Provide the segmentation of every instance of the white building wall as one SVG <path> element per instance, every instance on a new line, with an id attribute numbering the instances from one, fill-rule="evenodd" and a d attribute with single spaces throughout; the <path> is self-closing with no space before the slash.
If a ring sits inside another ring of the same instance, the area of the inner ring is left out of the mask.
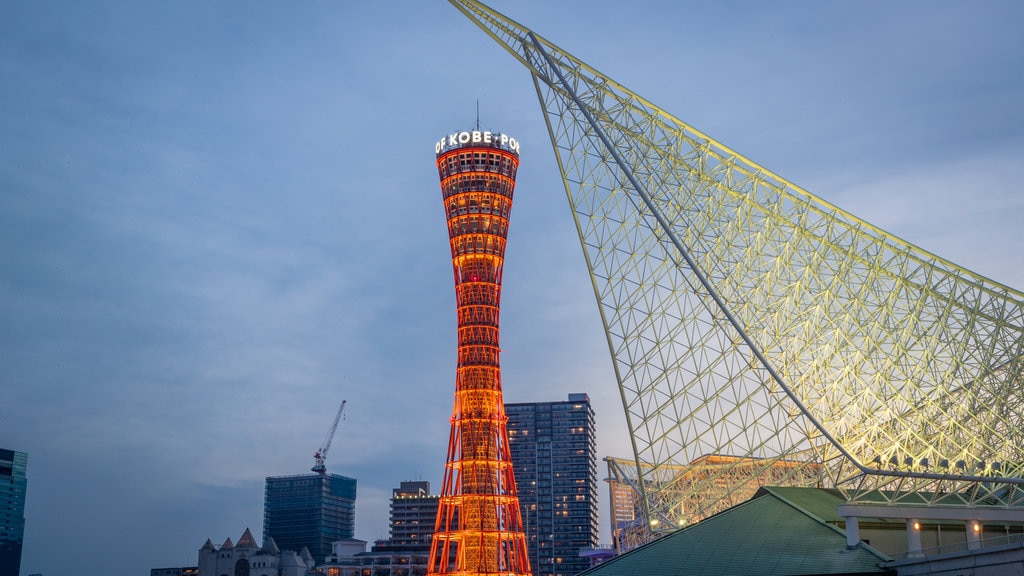
<path id="1" fill-rule="evenodd" d="M 199 549 L 199 576 L 234 576 L 238 560 L 246 560 L 249 565 L 249 576 L 307 576 L 313 566 L 306 563 L 300 555 L 293 551 L 285 550 L 276 555 L 263 553 L 257 548 L 235 548 L 225 549 Z"/>

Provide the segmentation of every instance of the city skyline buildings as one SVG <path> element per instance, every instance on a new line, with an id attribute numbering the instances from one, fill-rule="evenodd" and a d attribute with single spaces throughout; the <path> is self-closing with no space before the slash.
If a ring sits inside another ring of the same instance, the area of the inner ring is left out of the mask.
<path id="1" fill-rule="evenodd" d="M 387 536 L 387 502 L 399 480 L 425 477 L 437 488 L 448 432 L 435 424 L 451 412 L 451 284 L 439 224 L 428 146 L 457 119 L 471 124 L 473 102 L 480 98 L 482 124 L 510 128 L 528 145 L 518 180 L 526 193 L 517 199 L 503 299 L 502 367 L 508 402 L 557 399 L 585 384 L 600 418 L 598 441 L 601 455 L 624 455 L 621 401 L 608 377 L 608 346 L 598 333 L 593 296 L 537 107 L 529 76 L 446 3 L 247 5 L 228 3 L 153 3 L 131 11 L 76 3 L 55 11 L 37 3 L 12 3 L 1 24 L 9 49 L 0 54 L 4 139 L 0 146 L 0 218 L 4 235 L 2 291 L 4 401 L 0 403 L 0 439 L 32 456 L 23 568 L 30 573 L 67 573 L 81 560 L 110 576 L 134 575 L 154 566 L 190 566 L 199 535 L 236 536 L 244 526 L 259 528 L 265 476 L 302 472 L 339 395 L 355 402 L 337 471 L 360 479 L 357 536 L 369 541 Z M 986 2 L 986 8 L 951 3 L 742 5 L 656 3 L 622 21 L 622 4 L 494 0 L 492 4 L 724 142 L 858 215 L 927 249 L 1018 288 L 1024 285 L 1020 246 L 1021 94 L 1021 47 L 1019 2 Z M 127 545 L 116 559 L 103 551 L 111 540 Z M 49 553 L 54 541 L 66 542 L 63 555 Z"/>
<path id="2" fill-rule="evenodd" d="M 521 149 L 517 140 L 507 134 L 478 129 L 473 130 L 450 133 L 435 143 L 436 162 L 446 217 L 455 285 L 457 321 L 457 359 L 455 389 L 446 462 L 431 547 L 427 574 L 489 575 L 531 575 L 509 444 L 500 368 L 500 304 L 505 250 Z"/>

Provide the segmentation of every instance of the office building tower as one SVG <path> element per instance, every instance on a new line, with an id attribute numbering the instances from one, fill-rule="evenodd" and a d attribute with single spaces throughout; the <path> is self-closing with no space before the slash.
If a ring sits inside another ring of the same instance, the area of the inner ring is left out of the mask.
<path id="1" fill-rule="evenodd" d="M 25 503 L 27 484 L 27 453 L 0 448 L 0 576 L 19 576 L 25 523 Z"/>
<path id="2" fill-rule="evenodd" d="M 599 546 L 598 485 L 596 447 L 595 415 L 586 394 L 568 394 L 568 401 L 507 404 L 508 430 L 520 501 L 525 523 L 531 564 L 537 576 L 563 576 L 575 574 L 589 568 L 589 559 L 580 557 L 580 552 Z"/>
<path id="3" fill-rule="evenodd" d="M 447 459 L 427 574 L 490 575 L 510 576 L 531 574 L 508 442 L 499 364 L 499 305 L 506 239 L 519 159 L 519 143 L 505 134 L 477 130 L 452 133 L 435 144 L 436 160 L 447 221 L 454 274 L 458 326 L 457 337 L 458 346 L 455 394 Z"/>
<path id="4" fill-rule="evenodd" d="M 402 481 L 399 488 L 394 488 L 390 506 L 390 534 L 389 547 L 407 549 L 414 547 L 429 549 L 438 509 L 439 496 L 430 494 L 430 484 L 426 481 Z"/>
<path id="5" fill-rule="evenodd" d="M 317 562 L 322 562 L 332 551 L 332 542 L 354 537 L 355 520 L 356 480 L 343 476 L 325 473 L 266 478 L 263 540 L 271 539 L 283 550 L 301 551 L 304 546 Z"/>

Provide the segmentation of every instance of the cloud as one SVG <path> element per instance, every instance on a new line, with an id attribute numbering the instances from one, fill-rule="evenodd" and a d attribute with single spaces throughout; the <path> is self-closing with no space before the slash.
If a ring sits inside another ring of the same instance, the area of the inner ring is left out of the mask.
<path id="1" fill-rule="evenodd" d="M 1016 159 L 1024 155 L 1024 148 L 1011 148 L 994 153 L 966 155 L 954 161 L 911 165 L 903 171 L 873 177 L 869 172 L 837 178 L 846 181 L 831 190 L 836 204 L 863 219 L 949 261 L 1018 290 L 1024 289 L 1024 268 L 1021 253 L 1024 244 L 1015 231 L 1024 210 L 1024 201 L 1018 191 L 1024 168 Z"/>

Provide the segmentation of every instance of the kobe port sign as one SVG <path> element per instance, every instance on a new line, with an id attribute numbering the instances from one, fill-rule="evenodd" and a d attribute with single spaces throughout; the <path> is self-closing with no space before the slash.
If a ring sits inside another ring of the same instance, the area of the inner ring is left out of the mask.
<path id="1" fill-rule="evenodd" d="M 463 132 L 453 133 L 444 138 L 440 139 L 435 145 L 435 153 L 439 154 L 444 151 L 458 147 L 474 144 L 480 144 L 490 146 L 495 146 L 519 154 L 520 147 L 517 140 L 505 134 L 493 133 L 489 131 L 461 131 Z"/>

